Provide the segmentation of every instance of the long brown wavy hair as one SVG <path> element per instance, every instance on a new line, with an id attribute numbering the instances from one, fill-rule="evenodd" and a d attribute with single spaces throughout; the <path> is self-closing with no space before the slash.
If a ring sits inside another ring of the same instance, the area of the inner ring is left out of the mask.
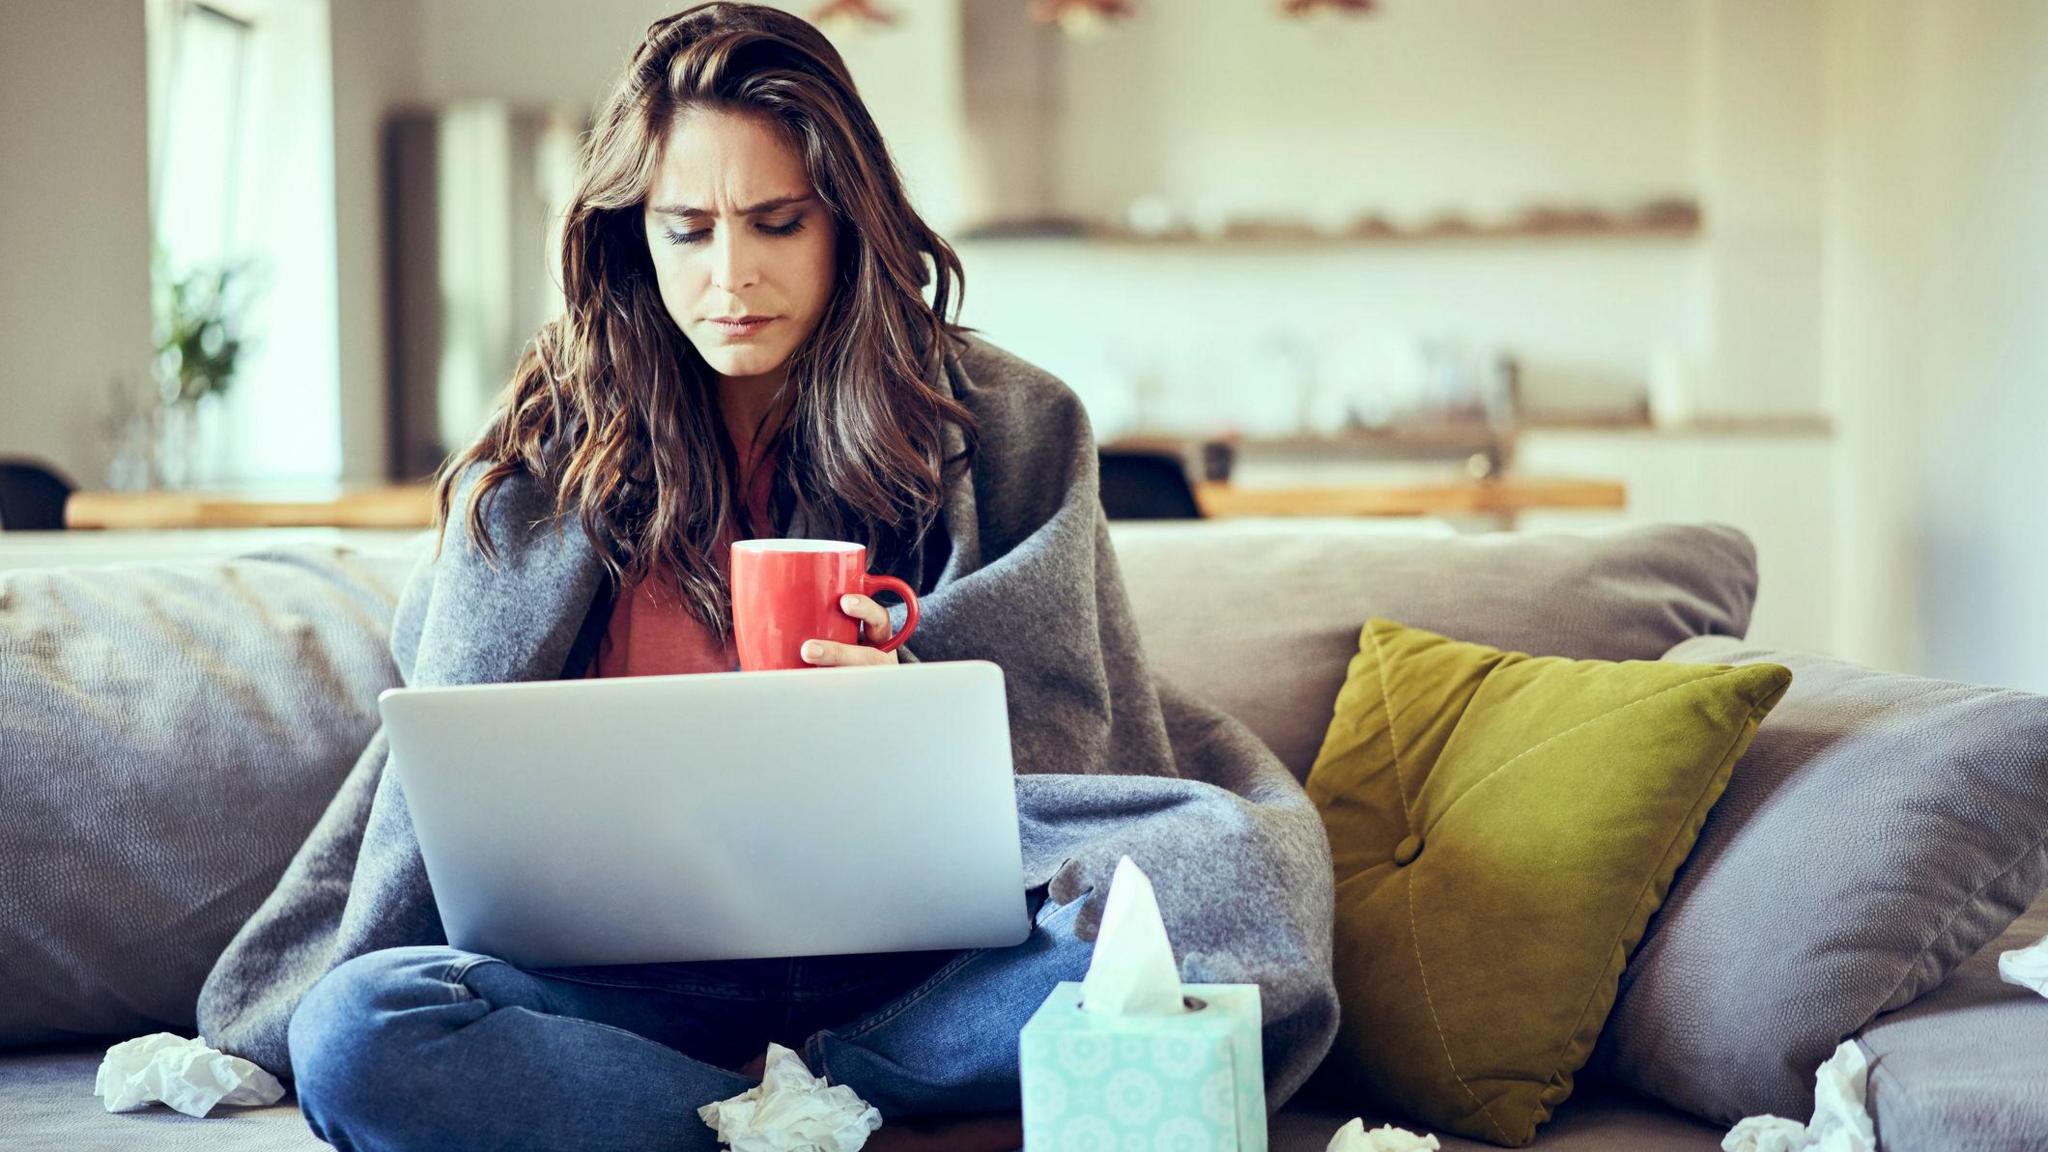
<path id="1" fill-rule="evenodd" d="M 652 24 L 586 137 L 560 254 L 566 314 L 544 325 L 527 347 L 482 436 L 443 465 L 437 479 L 437 530 L 448 523 L 458 480 L 473 464 L 484 466 L 469 495 L 466 526 L 488 561 L 498 556 L 484 519 L 485 497 L 522 469 L 552 488 L 558 522 L 574 511 L 616 581 L 642 579 L 659 565 L 677 577 L 684 603 L 723 637 L 730 630 L 730 589 L 713 550 L 722 530 L 741 514 L 733 477 L 738 458 L 716 406 L 715 374 L 664 309 L 642 221 L 664 138 L 678 116 L 699 107 L 751 114 L 778 128 L 801 155 L 815 190 L 837 222 L 836 282 L 820 325 L 788 364 L 789 417 L 769 441 L 781 449 L 772 499 L 779 524 L 801 509 L 813 531 L 865 543 L 877 570 L 892 570 L 917 547 L 938 517 L 945 482 L 973 453 L 975 422 L 943 385 L 946 343 L 966 331 L 954 321 L 965 276 L 955 252 L 912 209 L 887 149 L 840 55 L 814 27 L 795 15 L 753 4 L 705 3 Z M 961 427 L 969 452 L 945 458 L 941 432 L 948 421 Z"/>

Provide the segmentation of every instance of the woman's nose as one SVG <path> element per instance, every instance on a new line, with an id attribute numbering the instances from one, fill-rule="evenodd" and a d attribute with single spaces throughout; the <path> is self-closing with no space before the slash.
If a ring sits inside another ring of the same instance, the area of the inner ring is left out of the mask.
<path id="1" fill-rule="evenodd" d="M 721 228 L 713 236 L 710 256 L 712 263 L 711 279 L 714 286 L 725 291 L 736 291 L 751 286 L 758 278 L 758 253 L 752 240 L 743 234 L 743 229 Z"/>

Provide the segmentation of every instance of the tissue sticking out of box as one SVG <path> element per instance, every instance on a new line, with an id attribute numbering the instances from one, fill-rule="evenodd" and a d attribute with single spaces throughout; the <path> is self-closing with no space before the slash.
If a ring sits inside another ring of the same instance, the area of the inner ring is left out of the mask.
<path id="1" fill-rule="evenodd" d="M 1267 1128 L 1260 987 L 1256 984 L 1181 984 L 1151 883 L 1130 858 L 1123 858 L 1110 881 L 1089 972 L 1084 982 L 1062 981 L 1053 988 L 1019 1034 L 1018 1054 L 1025 1144 L 1029 1149 L 1211 1149 L 1217 1152 L 1267 1152 Z"/>
<path id="2" fill-rule="evenodd" d="M 1151 881 L 1129 856 L 1123 856 L 1115 869 L 1088 971 L 1082 983 L 1083 1011 L 1112 1015 L 1174 1015 L 1185 1010 L 1179 975 Z"/>
<path id="3" fill-rule="evenodd" d="M 699 1116 L 733 1152 L 857 1152 L 883 1123 L 881 1114 L 845 1085 L 828 1085 L 825 1078 L 813 1076 L 797 1053 L 772 1041 L 768 1046 L 761 1084 L 735 1097 L 701 1106 Z"/>
<path id="4" fill-rule="evenodd" d="M 206 1045 L 203 1037 L 188 1040 L 170 1033 L 158 1033 L 118 1043 L 108 1050 L 98 1070 L 94 1090 L 108 1112 L 133 1111 L 159 1101 L 188 1116 L 205 1117 L 216 1105 L 261 1106 L 277 1103 L 285 1093 L 277 1078 L 248 1060 L 222 1053 Z"/>
<path id="5" fill-rule="evenodd" d="M 1435 1135 L 1418 1135 L 1407 1130 L 1388 1125 L 1369 1131 L 1364 1128 L 1362 1119 L 1354 1118 L 1337 1131 L 1325 1152 L 1439 1152 L 1441 1144 Z"/>

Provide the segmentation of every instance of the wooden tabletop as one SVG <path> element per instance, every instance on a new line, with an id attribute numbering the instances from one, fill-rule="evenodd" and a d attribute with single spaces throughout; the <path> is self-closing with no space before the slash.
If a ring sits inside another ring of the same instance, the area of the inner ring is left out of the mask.
<path id="1" fill-rule="evenodd" d="M 117 529 L 331 527 L 392 529 L 425 528 L 434 522 L 433 488 L 429 485 L 404 485 L 371 488 L 234 492 L 143 492 L 81 491 L 71 494 L 65 508 L 66 527 L 77 529 Z"/>
<path id="2" fill-rule="evenodd" d="M 1508 516 L 1537 509 L 1623 509 L 1626 505 L 1626 485 L 1617 481 L 1548 477 L 1511 477 L 1430 484 L 1328 485 L 1293 487 L 1252 487 L 1223 483 L 1197 483 L 1196 496 L 1205 516 L 1213 518 L 1250 517 L 1313 517 Z"/>
<path id="3" fill-rule="evenodd" d="M 1195 490 L 1206 517 L 1322 517 L 1505 516 L 1536 509 L 1620 509 L 1626 506 L 1625 485 L 1607 480 L 1512 476 L 1498 479 L 1429 484 L 1349 484 L 1294 487 L 1248 487 L 1225 483 L 1199 483 Z M 166 529 L 317 527 L 400 529 L 429 527 L 433 520 L 433 489 L 425 484 L 344 490 L 233 493 L 80 491 L 71 496 L 66 507 L 66 526 L 76 529 Z"/>

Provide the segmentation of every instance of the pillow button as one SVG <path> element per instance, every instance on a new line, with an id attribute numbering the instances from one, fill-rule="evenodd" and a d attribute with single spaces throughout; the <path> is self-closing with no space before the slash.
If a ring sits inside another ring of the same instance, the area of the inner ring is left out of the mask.
<path id="1" fill-rule="evenodd" d="M 1414 861 L 1422 851 L 1423 842 L 1418 836 L 1410 835 L 1399 842 L 1394 851 L 1393 861 L 1396 866 L 1404 867 Z"/>

